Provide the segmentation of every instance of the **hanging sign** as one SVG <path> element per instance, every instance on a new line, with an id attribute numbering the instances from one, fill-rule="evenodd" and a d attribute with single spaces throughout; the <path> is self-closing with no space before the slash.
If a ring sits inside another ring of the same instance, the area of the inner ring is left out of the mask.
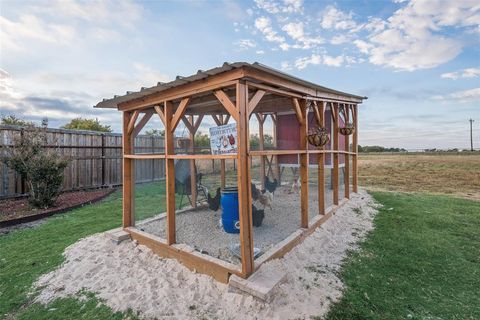
<path id="1" fill-rule="evenodd" d="M 211 151 L 212 155 L 231 154 L 237 153 L 237 128 L 236 123 L 231 123 L 233 124 L 228 124 L 209 128 L 210 135 Z"/>

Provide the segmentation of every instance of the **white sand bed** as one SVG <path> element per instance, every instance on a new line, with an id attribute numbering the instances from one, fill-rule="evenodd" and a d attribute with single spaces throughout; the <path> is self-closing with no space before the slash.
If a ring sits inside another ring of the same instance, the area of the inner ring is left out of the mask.
<path id="1" fill-rule="evenodd" d="M 250 296 L 228 291 L 228 286 L 217 282 L 208 276 L 193 273 L 175 260 L 161 258 L 145 247 L 130 241 L 116 245 L 103 234 L 99 234 L 85 238 L 67 248 L 64 254 L 66 259 L 65 263 L 58 269 L 41 277 L 35 284 L 36 288 L 42 288 L 36 300 L 45 304 L 59 297 L 74 296 L 83 289 L 93 292 L 115 311 L 125 311 L 129 308 L 140 313 L 143 318 L 172 319 L 281 319 L 306 318 L 313 316 L 324 316 L 332 303 L 341 297 L 343 285 L 337 275 L 348 250 L 357 248 L 356 243 L 373 227 L 372 220 L 376 213 L 375 204 L 370 196 L 362 191 L 336 212 L 336 214 L 282 259 L 275 260 L 268 262 L 261 267 L 264 272 L 271 272 L 279 269 L 287 274 L 287 279 L 280 287 L 270 303 L 264 303 Z"/>
<path id="2" fill-rule="evenodd" d="M 239 235 L 226 233 L 219 224 L 221 216 L 221 208 L 215 212 L 205 207 L 195 209 L 176 214 L 176 230 L 177 242 L 186 244 L 202 252 L 231 263 L 240 264 L 240 259 L 231 253 L 230 247 L 239 243 Z M 269 249 L 289 236 L 300 227 L 300 194 L 290 192 L 290 187 L 282 186 L 276 190 L 272 203 L 272 209 L 265 208 L 265 217 L 261 226 L 253 228 L 254 240 L 254 247 L 260 249 L 260 253 L 265 253 Z M 155 220 L 149 219 L 149 222 L 137 224 L 140 229 L 151 234 L 166 238 L 166 225 L 165 218 Z M 317 190 L 315 186 L 310 186 L 309 209 L 311 219 L 318 214 L 318 200 L 316 196 Z M 332 204 L 331 194 L 327 192 L 326 207 Z M 253 204 L 259 209 L 263 208 L 259 202 Z"/>

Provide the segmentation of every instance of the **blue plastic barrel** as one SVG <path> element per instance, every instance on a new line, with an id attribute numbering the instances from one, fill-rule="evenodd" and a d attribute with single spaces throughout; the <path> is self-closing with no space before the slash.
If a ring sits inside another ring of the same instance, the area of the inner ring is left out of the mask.
<path id="1" fill-rule="evenodd" d="M 240 229 L 239 222 L 238 199 L 238 188 L 225 188 L 221 194 L 222 218 L 222 222 L 225 232 L 230 233 L 239 233 Z"/>

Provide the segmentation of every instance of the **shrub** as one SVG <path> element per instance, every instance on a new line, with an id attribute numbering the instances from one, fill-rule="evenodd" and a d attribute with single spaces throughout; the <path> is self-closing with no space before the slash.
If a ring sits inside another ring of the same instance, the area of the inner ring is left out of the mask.
<path id="1" fill-rule="evenodd" d="M 60 192 L 60 188 L 63 180 L 63 173 L 68 163 L 67 159 L 59 156 L 57 152 L 52 148 L 46 148 L 48 141 L 46 127 L 35 127 L 30 125 L 23 129 L 21 133 L 11 136 L 11 146 L 4 146 L 1 159 L 6 165 L 20 174 L 27 184 L 29 192 L 29 203 L 36 208 L 44 208 L 53 205 L 57 198 Z M 52 145 L 56 142 L 49 141 Z"/>

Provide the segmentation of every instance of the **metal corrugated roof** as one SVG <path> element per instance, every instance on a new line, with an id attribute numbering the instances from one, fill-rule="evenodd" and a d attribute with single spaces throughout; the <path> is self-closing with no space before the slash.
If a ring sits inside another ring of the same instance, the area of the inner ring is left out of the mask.
<path id="1" fill-rule="evenodd" d="M 175 80 L 166 83 L 158 82 L 157 85 L 149 88 L 142 87 L 140 91 L 129 91 L 123 96 L 116 95 L 112 98 L 103 100 L 93 107 L 98 108 L 117 108 L 117 104 L 138 98 L 142 98 L 151 94 L 156 93 L 175 87 L 179 86 L 198 80 L 202 79 L 234 69 L 244 67 L 248 67 L 266 72 L 274 75 L 322 92 L 330 93 L 360 99 L 365 99 L 368 97 L 364 97 L 347 93 L 324 87 L 302 79 L 293 76 L 283 72 L 256 62 L 252 64 L 244 62 L 229 63 L 225 62 L 222 66 L 213 68 L 205 71 L 199 69 L 196 74 L 187 77 L 177 76 Z"/>

